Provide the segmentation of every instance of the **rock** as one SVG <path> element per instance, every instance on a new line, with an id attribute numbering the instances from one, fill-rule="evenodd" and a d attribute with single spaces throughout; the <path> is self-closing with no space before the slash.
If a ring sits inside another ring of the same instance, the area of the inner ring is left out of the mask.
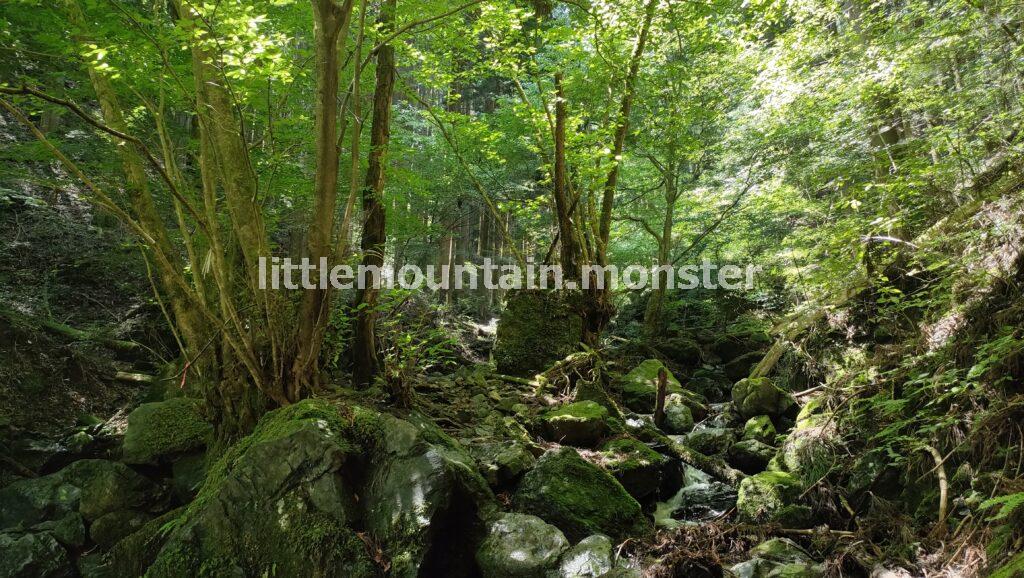
<path id="1" fill-rule="evenodd" d="M 735 443 L 729 449 L 727 463 L 747 474 L 755 474 L 765 470 L 769 462 L 776 452 L 775 448 L 755 439 L 749 439 Z"/>
<path id="2" fill-rule="evenodd" d="M 30 478 L 17 481 L 0 490 L 0 530 L 12 528 L 29 528 L 39 523 L 51 520 L 59 520 L 78 511 L 81 493 L 79 488 L 68 483 L 60 476 L 52 474 L 38 478 Z"/>
<path id="3" fill-rule="evenodd" d="M 535 516 L 518 513 L 505 513 L 488 525 L 486 536 L 476 554 L 476 561 L 483 576 L 498 578 L 544 578 L 547 572 L 555 567 L 560 557 L 569 547 L 568 541 L 560 530 Z"/>
<path id="4" fill-rule="evenodd" d="M 21 533 L 0 533 L 0 576 L 14 578 L 49 578 L 72 577 L 77 574 L 66 550 L 49 533 Z"/>
<path id="5" fill-rule="evenodd" d="M 793 527 L 803 526 L 809 521 L 810 513 L 809 508 L 795 504 L 803 490 L 803 486 L 795 476 L 784 472 L 767 471 L 745 478 L 740 484 L 737 499 L 737 510 L 742 521 L 756 523 L 779 523 Z"/>
<path id="6" fill-rule="evenodd" d="M 497 486 L 503 486 L 514 482 L 533 466 L 536 459 L 526 446 L 519 442 L 507 442 L 480 444 L 468 446 L 469 451 L 477 461 L 484 477 L 492 487 Z"/>
<path id="7" fill-rule="evenodd" d="M 147 513 L 125 510 L 105 514 L 94 521 L 89 528 L 89 534 L 91 541 L 104 549 L 108 548 L 120 540 L 142 528 L 151 518 Z"/>
<path id="8" fill-rule="evenodd" d="M 499 372 L 510 375 L 527 376 L 543 371 L 555 362 L 578 350 L 582 337 L 581 296 L 579 292 L 538 290 L 517 290 L 508 292 L 505 309 L 498 324 L 493 356 Z"/>
<path id="9" fill-rule="evenodd" d="M 815 415 L 798 419 L 797 426 L 787 437 L 779 451 L 778 458 L 780 469 L 792 473 L 808 484 L 812 483 L 824 476 L 836 463 L 839 447 L 841 443 L 835 424 L 824 416 Z"/>
<path id="10" fill-rule="evenodd" d="M 772 339 L 763 328 L 760 320 L 750 319 L 744 319 L 727 328 L 726 333 L 711 344 L 710 350 L 723 361 L 728 362 L 738 357 L 751 352 L 763 351 L 771 345 Z"/>
<path id="11" fill-rule="evenodd" d="M 179 458 L 173 463 L 172 472 L 171 487 L 175 497 L 180 503 L 187 503 L 193 499 L 204 481 L 207 473 L 207 457 L 205 453 L 195 453 Z"/>
<path id="12" fill-rule="evenodd" d="M 825 574 L 824 569 L 821 565 L 809 563 L 795 563 L 780 565 L 771 570 L 766 578 L 822 578 Z"/>
<path id="13" fill-rule="evenodd" d="M 353 467 L 364 454 L 355 441 L 376 435 L 372 416 L 356 408 L 351 416 L 342 417 L 334 407 L 322 401 L 307 400 L 265 414 L 252 434 L 230 447 L 212 467 L 195 502 L 161 524 L 171 528 L 163 545 L 152 541 L 165 532 L 151 527 L 155 520 L 125 540 L 132 542 L 131 548 L 114 547 L 122 557 L 117 563 L 130 567 L 146 567 L 145 561 L 123 560 L 131 555 L 142 558 L 156 550 L 155 560 L 146 573 L 159 576 L 198 575 L 200 571 L 212 575 L 316 575 L 362 577 L 374 576 L 377 570 L 362 541 L 348 525 L 357 515 L 354 490 L 341 476 L 343 466 Z M 405 478 L 410 489 L 417 485 Z M 418 507 L 410 501 L 407 507 Z"/>
<path id="14" fill-rule="evenodd" d="M 643 578 L 643 573 L 640 569 L 631 567 L 616 567 L 601 575 L 600 578 Z"/>
<path id="15" fill-rule="evenodd" d="M 674 337 L 662 341 L 656 345 L 657 349 L 663 353 L 671 360 L 683 366 L 694 366 L 700 363 L 703 355 L 700 346 L 694 341 L 690 339 L 682 337 Z"/>
<path id="16" fill-rule="evenodd" d="M 582 459 L 573 448 L 564 447 L 546 452 L 539 460 L 534 468 L 526 474 L 513 497 L 513 504 L 516 509 L 533 514 L 558 527 L 572 540 L 578 540 L 595 533 L 606 534 L 617 540 L 644 533 L 651 527 L 642 514 L 640 506 L 610 474 Z"/>
<path id="17" fill-rule="evenodd" d="M 122 461 L 131 464 L 155 464 L 204 447 L 212 433 L 212 426 L 202 417 L 200 401 L 188 398 L 173 398 L 161 402 L 147 403 L 139 406 L 129 415 L 122 448 Z"/>
<path id="18" fill-rule="evenodd" d="M 620 390 L 624 407 L 638 413 L 652 413 L 656 402 L 658 372 L 664 365 L 656 359 L 650 359 L 643 362 L 627 374 L 616 379 L 613 384 Z M 683 389 L 678 381 L 672 373 L 667 371 L 667 394 L 679 394 L 684 403 L 689 407 L 694 418 L 698 420 L 704 418 L 708 412 L 705 399 L 696 393 Z"/>
<path id="19" fill-rule="evenodd" d="M 542 431 L 547 440 L 582 447 L 592 447 L 610 432 L 608 410 L 594 401 L 580 401 L 561 406 L 547 412 L 541 417 Z"/>
<path id="20" fill-rule="evenodd" d="M 80 513 L 71 513 L 58 520 L 53 520 L 42 522 L 31 527 L 31 531 L 36 532 L 46 532 L 53 536 L 56 540 L 66 547 L 77 548 L 85 544 L 86 540 L 86 533 L 84 521 Z"/>
<path id="21" fill-rule="evenodd" d="M 699 393 L 710 400 L 717 401 L 722 399 L 728 396 L 734 381 L 729 379 L 722 370 L 716 368 L 704 367 L 695 370 L 687 384 L 687 388 Z"/>
<path id="22" fill-rule="evenodd" d="M 86 520 L 94 520 L 105 514 L 116 511 L 140 508 L 160 497 L 160 489 L 152 482 L 121 463 L 105 460 L 91 459 L 74 462 L 56 474 L 67 483 L 81 489 L 79 510 Z"/>
<path id="23" fill-rule="evenodd" d="M 795 410 L 796 403 L 792 395 L 776 386 L 770 378 L 763 377 L 742 379 L 733 386 L 732 394 L 733 402 L 741 415 L 746 418 L 764 415 L 775 417 L 782 416 Z"/>
<path id="24" fill-rule="evenodd" d="M 768 445 L 774 446 L 777 435 L 776 430 L 769 416 L 765 415 L 751 417 L 744 425 L 742 440 L 756 440 Z"/>
<path id="25" fill-rule="evenodd" d="M 734 382 L 741 379 L 749 377 L 751 372 L 763 358 L 763 353 L 754 351 L 744 354 L 726 363 L 722 368 L 724 373 L 729 380 Z"/>
<path id="26" fill-rule="evenodd" d="M 662 429 L 670 434 L 685 434 L 692 430 L 694 426 L 694 419 L 691 410 L 682 397 L 678 394 L 671 394 L 666 397 L 664 422 L 662 424 Z"/>
<path id="27" fill-rule="evenodd" d="M 698 452 L 708 456 L 723 455 L 729 450 L 735 439 L 735 434 L 732 430 L 725 428 L 702 428 L 694 429 L 691 433 L 682 436 L 682 443 L 687 446 Z"/>
<path id="28" fill-rule="evenodd" d="M 603 576 L 613 569 L 613 543 L 609 537 L 597 534 L 586 538 L 573 547 L 562 556 L 557 572 L 548 573 L 550 578 L 595 578 Z"/>
<path id="29" fill-rule="evenodd" d="M 581 380 L 576 383 L 576 390 L 574 401 L 578 402 L 583 401 L 592 401 L 597 403 L 606 409 L 613 418 L 621 420 L 623 416 L 621 409 L 610 396 L 601 383 L 596 383 L 591 381 Z"/>
<path id="30" fill-rule="evenodd" d="M 663 470 L 670 460 L 641 442 L 632 438 L 625 437 L 608 442 L 600 448 L 604 455 L 604 465 L 629 494 L 639 501 L 652 495 L 658 490 L 662 482 Z"/>
<path id="31" fill-rule="evenodd" d="M 736 490 L 726 484 L 715 481 L 707 481 L 687 485 L 679 491 L 672 501 L 674 506 L 669 516 L 675 520 L 700 521 L 716 518 L 736 505 L 737 495 Z"/>
<path id="32" fill-rule="evenodd" d="M 392 562 L 390 576 L 445 575 L 463 575 L 473 563 L 474 547 L 465 536 L 473 533 L 494 506 L 494 499 L 485 480 L 480 476 L 470 455 L 431 422 L 415 414 L 404 421 L 386 414 L 375 414 L 373 419 L 375 435 L 371 439 L 374 446 L 366 483 L 358 491 L 363 526 L 385 550 Z"/>

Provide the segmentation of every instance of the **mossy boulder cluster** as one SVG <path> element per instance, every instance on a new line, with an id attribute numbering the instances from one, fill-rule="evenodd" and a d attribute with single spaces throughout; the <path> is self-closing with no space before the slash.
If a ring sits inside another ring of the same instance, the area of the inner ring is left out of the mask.
<path id="1" fill-rule="evenodd" d="M 612 428 L 609 422 L 610 415 L 606 408 L 594 401 L 579 401 L 561 406 L 547 412 L 541 418 L 543 433 L 547 440 L 582 447 L 591 447 L 611 432 Z"/>

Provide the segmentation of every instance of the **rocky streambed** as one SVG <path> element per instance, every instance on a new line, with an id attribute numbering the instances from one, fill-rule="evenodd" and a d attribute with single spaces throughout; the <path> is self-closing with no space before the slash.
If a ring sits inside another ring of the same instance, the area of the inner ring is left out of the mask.
<path id="1" fill-rule="evenodd" d="M 767 378 L 731 380 L 722 369 L 734 361 L 720 357 L 687 377 L 685 386 L 656 359 L 640 360 L 599 384 L 578 380 L 568 388 L 509 379 L 482 365 L 422 383 L 416 411 L 395 415 L 373 405 L 374 392 L 337 391 L 266 414 L 252 434 L 230 446 L 216 448 L 200 402 L 178 397 L 139 406 L 129 417 L 123 436 L 108 433 L 102 424 L 79 428 L 64 439 L 61 459 L 0 489 L 0 576 L 262 575 L 399 576 L 634 576 L 671 571 L 680 576 L 824 576 L 821 554 L 771 530 L 811 528 L 816 514 L 803 495 L 832 453 L 828 419 L 811 404 L 800 407 L 784 385 Z M 671 544 L 693 528 L 737 526 L 762 528 L 698 563 L 688 563 Z M 652 417 L 658 373 L 664 369 L 669 380 L 664 421 L 656 428 Z"/>

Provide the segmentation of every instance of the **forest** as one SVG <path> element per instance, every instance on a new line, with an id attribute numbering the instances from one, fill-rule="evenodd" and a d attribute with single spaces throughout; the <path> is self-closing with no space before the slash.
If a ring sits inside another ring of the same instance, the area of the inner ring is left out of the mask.
<path id="1" fill-rule="evenodd" d="M 342 578 L 917 578 L 1024 578 L 1024 3 L 1000 0 L 0 0 L 0 577 L 332 576 Z"/>

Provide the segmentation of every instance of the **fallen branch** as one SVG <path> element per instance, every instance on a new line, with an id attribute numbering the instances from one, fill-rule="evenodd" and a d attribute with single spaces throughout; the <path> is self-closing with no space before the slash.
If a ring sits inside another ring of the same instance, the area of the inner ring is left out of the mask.
<path id="1" fill-rule="evenodd" d="M 31 317 L 8 308 L 0 307 L 0 317 L 6 318 L 11 322 L 37 326 L 50 332 L 79 341 L 92 341 L 120 351 L 136 351 L 142 348 L 141 344 L 131 341 L 119 340 L 76 328 L 48 319 Z"/>

